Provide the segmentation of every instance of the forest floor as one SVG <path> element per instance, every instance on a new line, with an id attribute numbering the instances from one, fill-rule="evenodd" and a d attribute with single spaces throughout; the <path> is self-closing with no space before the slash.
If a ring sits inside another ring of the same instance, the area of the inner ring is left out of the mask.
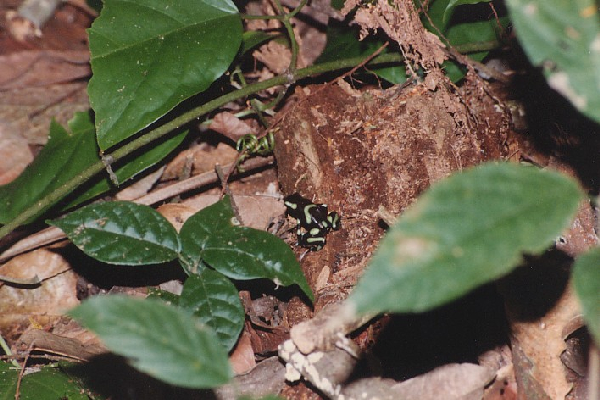
<path id="1" fill-rule="evenodd" d="M 245 224 L 262 229 L 272 228 L 274 220 L 283 224 L 276 232 L 294 248 L 316 297 L 313 309 L 299 296 L 278 297 L 272 288 L 245 287 L 241 292 L 247 315 L 246 327 L 230 360 L 237 372 L 246 373 L 278 352 L 277 348 L 289 335 L 289 327 L 311 318 L 326 306 L 345 298 L 358 280 L 387 227 L 378 216 L 380 204 L 395 217 L 432 183 L 458 170 L 490 160 L 509 160 L 553 168 L 577 177 L 592 194 L 598 192 L 598 126 L 578 115 L 568 103 L 547 87 L 539 73 L 532 69 L 517 49 L 501 54 L 514 65 L 504 82 L 488 82 L 470 75 L 456 91 L 431 91 L 422 85 L 385 89 L 376 85 L 362 86 L 350 78 L 298 85 L 271 120 L 277 129 L 275 156 L 255 158 L 255 166 L 233 176 L 227 187 L 234 196 Z M 571 259 L 595 243 L 594 216 L 590 206 L 583 207 L 563 242 L 543 257 L 528 260 L 526 268 L 499 283 L 487 285 L 453 303 L 419 315 L 384 315 L 353 335 L 353 340 L 369 354 L 355 374 L 405 381 L 441 367 L 449 368 L 447 375 L 428 376 L 412 394 L 427 399 L 423 386 L 436 393 L 454 390 L 454 382 L 466 383 L 472 373 L 460 367 L 475 365 L 490 367 L 494 379 L 480 378 L 473 383 L 489 399 L 515 399 L 529 367 L 519 349 L 525 348 L 547 360 L 542 362 L 543 378 L 533 383 L 577 399 L 584 398 L 587 343 L 566 281 Z M 0 8 L 0 21 L 5 21 L 0 32 L 0 184 L 7 184 L 21 173 L 47 141 L 51 119 L 65 126 L 75 112 L 89 110 L 86 88 L 91 73 L 86 29 L 93 21 L 94 11 L 74 1 L 62 3 L 39 34 L 13 16 L 20 0 L 4 1 Z M 177 285 L 178 279 L 150 271 L 142 277 L 130 269 L 106 269 L 84 257 L 65 241 L 14 257 L 0 268 L 4 276 L 14 270 L 24 277 L 37 275 L 45 284 L 35 289 L 0 286 L 0 331 L 11 347 L 45 349 L 56 354 L 82 352 L 51 341 L 62 336 L 98 347 L 92 336 L 61 313 L 97 293 L 124 293 L 143 296 L 151 285 L 167 289 Z M 224 112 L 209 129 L 199 124 L 191 127 L 190 139 L 166 164 L 137 183 L 111 194 L 111 198 L 133 200 L 176 183 L 186 174 L 207 176 L 204 184 L 159 207 L 160 212 L 175 222 L 216 201 L 224 189 L 214 174 L 215 165 L 226 166 L 236 161 L 235 141 L 241 134 L 258 132 L 256 123 L 241 124 Z M 342 229 L 329 234 L 324 249 L 312 252 L 296 245 L 293 224 L 285 219 L 282 197 L 298 192 L 316 203 L 326 203 L 342 216 Z M 130 369 L 120 360 L 109 359 L 110 371 L 98 370 L 97 384 L 113 383 L 113 398 L 165 398 L 168 389 Z M 307 384 L 285 384 L 279 368 L 258 385 L 276 389 L 286 398 L 321 399 L 319 391 Z M 307 29 L 301 33 L 301 63 L 311 64 L 325 45 L 322 29 Z M 255 74 L 279 73 L 289 60 L 281 49 L 264 47 L 254 56 L 267 68 Z M 513 289 L 531 280 L 539 292 L 518 295 Z M 177 392 L 180 398 L 202 398 L 205 394 Z M 532 315 L 519 315 L 526 303 Z M 57 335 L 52 338 L 39 334 L 40 330 Z M 529 386 L 528 393 L 544 392 Z M 255 292 L 268 293 L 256 299 Z M 37 226 L 23 234 L 34 234 Z"/>

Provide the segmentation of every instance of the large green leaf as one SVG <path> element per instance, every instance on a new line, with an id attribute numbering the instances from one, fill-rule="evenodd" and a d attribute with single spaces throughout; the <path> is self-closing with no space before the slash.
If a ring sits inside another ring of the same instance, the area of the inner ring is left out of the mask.
<path id="1" fill-rule="evenodd" d="M 597 346 L 600 346 L 600 248 L 596 248 L 581 256 L 576 260 L 573 271 L 573 281 L 576 292 L 581 304 L 585 320 L 595 340 Z"/>
<path id="2" fill-rule="evenodd" d="M 96 143 L 94 126 L 88 113 L 76 113 L 74 117 L 69 123 L 70 133 L 56 122 L 51 123 L 48 142 L 35 159 L 19 177 L 9 184 L 0 187 L 0 223 L 5 224 L 47 195 L 54 191 L 95 163 L 100 162 L 99 150 Z M 150 149 L 112 167 L 119 182 L 123 182 L 129 179 L 160 161 L 180 144 L 185 137 L 186 131 L 156 144 Z M 92 185 L 83 190 L 77 197 L 70 200 L 61 209 L 67 209 L 99 195 L 113 188 L 107 173 L 102 176 L 98 176 Z"/>
<path id="3" fill-rule="evenodd" d="M 179 306 L 189 310 L 204 324 L 212 328 L 217 334 L 223 347 L 227 350 L 232 349 L 236 342 L 243 327 L 245 319 L 245 312 L 239 298 L 238 291 L 231 281 L 223 275 L 209 268 L 206 268 L 197 274 L 192 274 L 186 279 L 183 290 L 178 302 Z"/>
<path id="4" fill-rule="evenodd" d="M 107 0 L 100 15 L 89 30 L 91 61 L 93 76 L 89 84 L 90 103 L 96 114 L 97 137 L 100 148 L 104 150 L 126 139 L 155 121 L 184 100 L 203 91 L 226 71 L 240 47 L 242 32 L 242 25 L 236 8 L 230 0 L 167 1 L 162 0 Z"/>
<path id="5" fill-rule="evenodd" d="M 595 120 L 600 121 L 600 28 L 597 3 L 593 0 L 566 1 L 562 0 L 507 0 L 507 5 L 519 40 L 532 63 L 543 67 L 549 85 L 563 95 L 579 110 Z"/>
<path id="6" fill-rule="evenodd" d="M 560 174 L 532 167 L 503 163 L 494 163 L 480 166 L 455 175 L 433 186 L 406 211 L 383 239 L 370 265 L 350 297 L 359 312 L 373 311 L 420 312 L 447 303 L 482 285 L 506 274 L 519 264 L 523 253 L 535 254 L 543 251 L 568 224 L 576 210 L 582 194 L 575 181 Z"/>
<path id="7" fill-rule="evenodd" d="M 212 330 L 199 322 L 189 313 L 158 300 L 153 300 L 114 295 L 115 296 L 97 296 L 86 301 L 69 313 L 85 326 L 97 334 L 111 351 L 129 358 L 132 365 L 138 369 L 156 378 L 171 384 L 189 388 L 208 388 L 222 385 L 230 379 L 231 374 L 225 349 L 217 343 L 218 339 Z"/>
<path id="8" fill-rule="evenodd" d="M 53 367 L 46 366 L 37 372 L 24 375 L 19 390 L 20 400 L 54 400 L 58 399 L 75 400 L 87 400 L 90 398 L 85 394 L 84 390 L 79 383 L 58 369 Z M 14 400 L 17 389 L 17 385 L 19 373 L 11 364 L 0 362 L 0 400 Z"/>
<path id="9" fill-rule="evenodd" d="M 51 224 L 60 228 L 76 246 L 88 255 L 103 262 L 124 265 L 143 265 L 170 261 L 177 258 L 179 249 L 179 240 L 176 230 L 166 219 L 150 207 L 124 201 L 115 201 L 89 205 L 69 214 L 62 218 L 52 221 Z"/>
<path id="10" fill-rule="evenodd" d="M 180 232 L 182 265 L 190 273 L 196 273 L 204 261 L 217 271 L 233 279 L 245 280 L 263 278 L 271 279 L 274 283 L 285 286 L 296 284 L 313 301 L 313 294 L 294 254 L 286 243 L 280 239 L 266 232 L 246 227 L 238 226 L 228 197 L 226 196 L 222 200 L 202 210 L 191 217 L 186 221 Z"/>

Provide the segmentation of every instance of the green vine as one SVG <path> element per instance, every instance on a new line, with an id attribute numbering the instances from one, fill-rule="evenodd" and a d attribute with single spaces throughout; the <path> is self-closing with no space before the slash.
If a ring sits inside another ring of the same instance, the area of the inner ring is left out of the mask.
<path id="1" fill-rule="evenodd" d="M 283 85 L 290 85 L 301 79 L 315 76 L 328 72 L 351 68 L 359 64 L 370 57 L 361 56 L 325 63 L 304 68 L 263 81 L 248 85 L 238 90 L 226 94 L 188 111 L 168 122 L 135 139 L 123 146 L 105 155 L 115 163 L 141 148 L 178 130 L 183 126 L 199 117 L 217 109 L 230 102 L 243 98 L 272 87 Z M 54 204 L 99 173 L 105 171 L 105 162 L 99 161 L 80 173 L 77 177 L 69 181 L 59 188 L 42 199 L 19 215 L 13 220 L 0 228 L 0 239 L 50 208 Z M 403 58 L 396 54 L 387 54 L 376 57 L 368 65 L 396 63 L 402 62 Z"/>

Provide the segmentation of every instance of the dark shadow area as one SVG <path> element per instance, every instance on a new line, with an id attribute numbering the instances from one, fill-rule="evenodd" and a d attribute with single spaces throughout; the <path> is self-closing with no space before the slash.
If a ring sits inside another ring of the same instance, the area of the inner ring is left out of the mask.
<path id="1" fill-rule="evenodd" d="M 392 315 L 372 350 L 372 354 L 381 364 L 383 371 L 382 377 L 403 380 L 428 372 L 437 367 L 450 363 L 477 362 L 477 357 L 484 352 L 504 344 L 508 343 L 507 328 L 502 297 L 498 294 L 495 285 L 487 285 L 450 304 L 438 308 L 432 311 L 419 314 Z"/>
<path id="2" fill-rule="evenodd" d="M 572 167 L 583 184 L 594 194 L 598 194 L 600 182 L 600 125 L 577 111 L 571 103 L 556 91 L 549 87 L 541 70 L 532 66 L 520 48 L 515 45 L 512 55 L 511 66 L 517 72 L 510 87 L 510 96 L 520 101 L 524 106 L 528 126 L 523 137 L 536 149 L 548 156 L 555 157 Z"/>
<path id="3" fill-rule="evenodd" d="M 66 372 L 70 375 L 76 377 L 84 382 L 86 387 L 104 398 L 109 398 L 113 400 L 160 400 L 169 399 L 192 400 L 211 400 L 216 398 L 212 390 L 187 389 L 175 387 L 159 381 L 147 375 L 140 372 L 128 365 L 125 359 L 111 354 L 96 357 L 88 363 L 67 368 Z"/>
<path id="4" fill-rule="evenodd" d="M 102 289 L 110 289 L 114 286 L 139 287 L 157 285 L 175 279 L 184 279 L 185 275 L 181 267 L 176 261 L 168 263 L 137 266 L 125 266 L 105 264 L 94 259 L 86 255 L 72 244 L 62 249 L 58 250 L 69 262 L 73 266 L 73 270 L 87 282 Z"/>
<path id="5" fill-rule="evenodd" d="M 499 288 L 506 301 L 506 306 L 514 320 L 521 321 L 536 321 L 548 313 L 564 293 L 569 279 L 572 260 L 567 254 L 556 249 L 552 249 L 537 257 L 527 257 L 523 266 L 519 267 L 512 273 L 500 281 Z"/>

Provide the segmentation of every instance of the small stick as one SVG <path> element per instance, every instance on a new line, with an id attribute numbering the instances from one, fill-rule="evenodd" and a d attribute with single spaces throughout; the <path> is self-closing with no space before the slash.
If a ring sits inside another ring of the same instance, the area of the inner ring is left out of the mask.
<path id="1" fill-rule="evenodd" d="M 20 370 L 17 382 L 15 396 L 15 400 L 19 400 L 20 396 L 20 388 L 21 384 L 24 374 L 25 370 L 29 357 L 34 345 L 34 342 L 32 342 L 29 347 L 26 354 L 25 358 L 23 362 L 21 370 Z"/>
<path id="2" fill-rule="evenodd" d="M 205 185 L 217 182 L 218 178 L 216 173 L 212 171 L 197 175 L 164 188 L 159 189 L 137 199 L 133 201 L 138 204 L 147 205 L 155 204 L 170 198 Z M 55 227 L 50 227 L 29 236 L 17 242 L 12 246 L 0 254 L 0 264 L 15 256 L 40 247 L 66 239 L 66 235 L 59 229 Z M 267 166 L 273 163 L 274 159 L 271 155 L 270 157 L 259 157 L 251 159 L 243 164 L 245 169 L 250 170 Z M 222 168 L 231 168 L 235 166 L 235 163 L 231 163 Z"/>

